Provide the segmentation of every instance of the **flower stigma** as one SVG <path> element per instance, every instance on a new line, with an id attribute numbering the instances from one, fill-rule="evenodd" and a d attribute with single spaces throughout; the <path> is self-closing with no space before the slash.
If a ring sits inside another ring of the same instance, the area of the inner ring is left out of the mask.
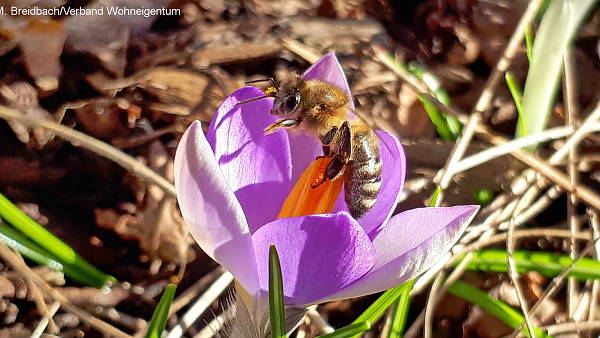
<path id="1" fill-rule="evenodd" d="M 308 215 L 328 213 L 332 212 L 344 181 L 341 177 L 334 180 L 327 179 L 323 182 L 326 169 L 333 158 L 319 157 L 310 164 L 300 177 L 287 197 L 279 213 L 278 218 L 283 218 L 304 216 Z M 317 183 L 319 186 L 313 188 Z"/>

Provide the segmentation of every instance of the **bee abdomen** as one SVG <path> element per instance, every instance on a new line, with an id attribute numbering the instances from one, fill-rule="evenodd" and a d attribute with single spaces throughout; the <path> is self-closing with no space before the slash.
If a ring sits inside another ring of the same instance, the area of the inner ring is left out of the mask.
<path id="1" fill-rule="evenodd" d="M 378 155 L 364 161 L 353 160 L 349 165 L 350 171 L 346 177 L 345 184 L 345 199 L 352 216 L 357 219 L 365 215 L 374 205 L 381 187 L 381 163 Z"/>

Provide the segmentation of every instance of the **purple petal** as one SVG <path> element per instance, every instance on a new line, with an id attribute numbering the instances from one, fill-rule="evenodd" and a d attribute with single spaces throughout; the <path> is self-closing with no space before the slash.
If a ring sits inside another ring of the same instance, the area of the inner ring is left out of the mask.
<path id="1" fill-rule="evenodd" d="M 264 135 L 263 130 L 276 120 L 270 113 L 273 100 L 265 99 L 247 103 L 234 107 L 237 102 L 262 95 L 261 91 L 253 87 L 245 87 L 235 92 L 227 98 L 219 108 L 210 125 L 206 136 L 213 150 L 222 172 L 242 207 L 252 233 L 260 227 L 276 218 L 282 205 L 291 189 L 291 162 L 288 139 L 286 132 L 279 132 L 269 135 Z"/>
<path id="2" fill-rule="evenodd" d="M 252 235 L 258 264 L 261 289 L 268 289 L 268 262 L 270 245 L 274 244 L 279 254 L 282 270 L 284 293 L 287 298 L 287 303 L 291 305 L 297 305 L 314 303 L 337 292 L 362 276 L 372 268 L 375 257 L 375 251 L 368 237 L 363 230 L 349 214 L 345 213 L 318 215 L 279 219 L 264 226 Z"/>
<path id="3" fill-rule="evenodd" d="M 317 156 L 323 155 L 323 151 L 322 144 L 313 137 L 303 132 L 299 133 L 295 132 L 288 132 L 290 151 L 292 159 L 292 182 L 296 182 L 304 171 L 308 167 L 311 162 L 315 160 Z"/>
<path id="4" fill-rule="evenodd" d="M 255 256 L 249 229 L 243 211 L 234 194 L 223 176 L 210 147 L 205 137 L 199 122 L 194 122 L 184 134 L 177 149 L 174 165 L 174 175 L 179 205 L 187 226 L 198 244 L 209 256 L 229 270 L 250 293 L 258 289 L 258 279 Z"/>
<path id="5" fill-rule="evenodd" d="M 479 206 L 458 206 L 443 208 L 423 208 L 408 210 L 393 217 L 377 236 L 373 242 L 377 255 L 375 265 L 371 271 L 346 289 L 330 298 L 336 299 L 356 297 L 381 291 L 397 286 L 417 276 L 429 268 L 453 246 L 477 212 Z"/>
<path id="6" fill-rule="evenodd" d="M 396 137 L 389 133 L 377 130 L 376 133 L 379 138 L 380 157 L 382 162 L 382 185 L 375 204 L 368 213 L 358 220 L 372 239 L 382 227 L 386 224 L 393 212 L 400 196 L 405 178 L 406 164 L 404 152 L 400 143 Z M 338 198 L 334 211 L 347 211 L 348 207 L 344 199 L 344 192 L 342 192 Z"/>
<path id="7" fill-rule="evenodd" d="M 350 100 L 350 107 L 353 111 L 355 109 L 351 94 L 350 88 L 343 70 L 339 62 L 336 57 L 334 52 L 329 52 L 315 63 L 307 70 L 303 73 L 302 77 L 306 79 L 317 79 L 334 85 L 345 91 Z"/>

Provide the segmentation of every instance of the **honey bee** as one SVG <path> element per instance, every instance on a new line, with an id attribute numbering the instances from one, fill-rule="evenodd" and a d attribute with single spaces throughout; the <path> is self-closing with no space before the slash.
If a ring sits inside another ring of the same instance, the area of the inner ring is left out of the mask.
<path id="1" fill-rule="evenodd" d="M 301 129 L 319 140 L 323 146 L 324 157 L 332 158 L 324 173 L 322 181 L 312 186 L 316 188 L 327 180 L 337 180 L 344 176 L 345 200 L 352 216 L 357 219 L 365 215 L 374 205 L 381 186 L 382 167 L 377 136 L 364 120 L 354 113 L 349 104 L 350 98 L 342 89 L 332 84 L 316 79 L 304 79 L 295 74 L 280 86 L 272 79 L 257 80 L 249 82 L 271 81 L 272 86 L 265 90 L 265 95 L 237 103 L 239 104 L 269 97 L 275 98 L 271 114 L 282 118 L 265 129 L 266 135 L 280 129 Z"/>

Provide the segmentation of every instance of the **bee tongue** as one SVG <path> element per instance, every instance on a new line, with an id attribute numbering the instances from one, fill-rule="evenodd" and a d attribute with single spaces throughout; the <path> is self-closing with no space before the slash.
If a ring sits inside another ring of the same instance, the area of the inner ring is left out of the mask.
<path id="1" fill-rule="evenodd" d="M 264 133 L 266 135 L 268 135 L 274 132 L 279 129 L 284 128 L 292 128 L 299 124 L 299 121 L 294 119 L 285 119 L 283 120 L 279 120 L 265 128 Z"/>
<path id="2" fill-rule="evenodd" d="M 325 171 L 332 158 L 318 158 L 309 165 L 307 169 L 303 172 L 285 201 L 277 218 L 295 217 L 316 214 L 329 213 L 333 211 L 334 206 L 342 187 L 343 179 L 329 180 L 322 182 Z M 315 188 L 312 187 L 318 184 Z"/>

